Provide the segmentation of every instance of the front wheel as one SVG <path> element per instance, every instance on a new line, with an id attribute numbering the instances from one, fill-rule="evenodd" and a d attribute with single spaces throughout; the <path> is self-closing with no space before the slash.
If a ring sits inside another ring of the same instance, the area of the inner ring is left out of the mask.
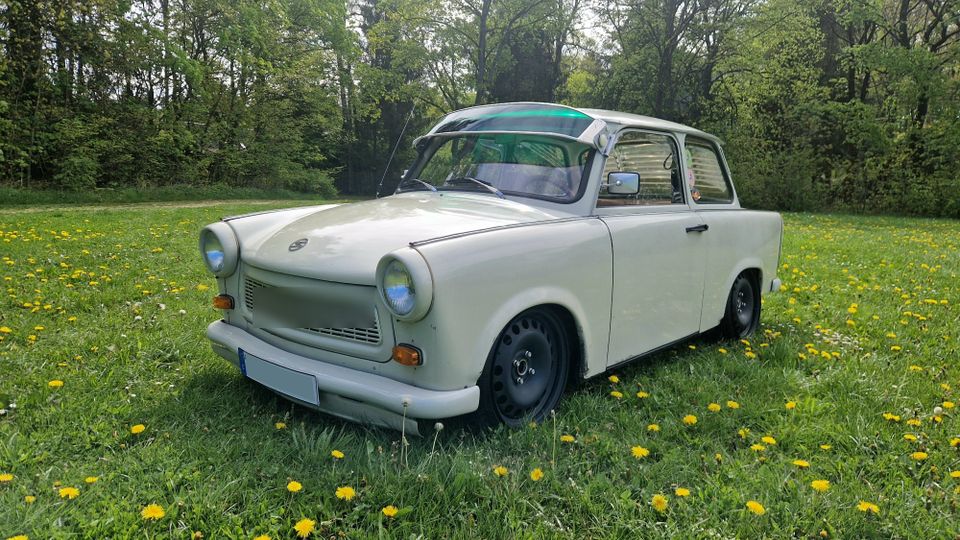
<path id="1" fill-rule="evenodd" d="M 727 301 L 725 314 L 720 326 L 724 337 L 737 339 L 741 339 L 750 335 L 755 331 L 759 324 L 761 305 L 761 298 L 757 284 L 747 273 L 741 273 L 734 281 Z"/>
<path id="2" fill-rule="evenodd" d="M 563 394 L 569 370 L 571 352 L 566 327 L 561 319 L 550 309 L 534 308 L 520 314 L 508 323 L 498 337 L 492 348 L 478 383 L 481 392 L 478 416 L 486 425 L 506 424 L 512 427 L 518 427 L 529 421 L 541 422 L 557 405 Z"/>

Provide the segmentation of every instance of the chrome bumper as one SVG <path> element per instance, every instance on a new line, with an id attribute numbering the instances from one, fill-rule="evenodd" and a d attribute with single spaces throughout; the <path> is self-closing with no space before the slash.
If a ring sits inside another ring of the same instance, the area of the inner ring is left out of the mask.
<path id="1" fill-rule="evenodd" d="M 261 340 L 242 329 L 217 320 L 208 326 L 206 334 L 212 342 L 214 351 L 238 367 L 240 363 L 239 350 L 281 367 L 313 376 L 320 394 L 319 404 L 303 403 L 308 406 L 346 419 L 396 428 L 413 419 L 436 419 L 447 418 L 475 411 L 479 404 L 479 388 L 475 386 L 447 391 L 430 390 L 403 383 L 386 377 L 315 360 L 285 351 Z M 270 388 L 283 395 L 283 388 Z M 304 402 L 292 397 L 293 401 Z"/>

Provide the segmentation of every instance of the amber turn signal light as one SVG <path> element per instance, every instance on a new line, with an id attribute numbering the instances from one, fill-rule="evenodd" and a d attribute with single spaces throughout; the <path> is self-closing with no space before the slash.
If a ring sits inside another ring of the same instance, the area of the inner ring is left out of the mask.
<path id="1" fill-rule="evenodd" d="M 234 299 L 230 296 L 225 294 L 221 294 L 213 297 L 213 307 L 217 309 L 230 310 L 234 308 Z"/>
<path id="2" fill-rule="evenodd" d="M 422 355 L 420 350 L 410 345 L 400 344 L 392 348 L 392 357 L 391 359 L 402 365 L 411 366 L 417 366 L 422 364 Z"/>

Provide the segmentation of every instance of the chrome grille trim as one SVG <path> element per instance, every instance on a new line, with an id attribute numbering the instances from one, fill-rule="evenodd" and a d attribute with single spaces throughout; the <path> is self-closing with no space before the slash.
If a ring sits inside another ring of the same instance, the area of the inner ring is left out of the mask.
<path id="1" fill-rule="evenodd" d="M 374 326 L 369 328 L 300 328 L 299 331 L 355 342 L 376 345 L 381 343 L 381 334 L 378 314 L 374 307 Z M 248 276 L 244 276 L 244 306 L 248 312 L 252 312 L 254 308 L 254 292 L 256 288 L 271 286 Z"/>

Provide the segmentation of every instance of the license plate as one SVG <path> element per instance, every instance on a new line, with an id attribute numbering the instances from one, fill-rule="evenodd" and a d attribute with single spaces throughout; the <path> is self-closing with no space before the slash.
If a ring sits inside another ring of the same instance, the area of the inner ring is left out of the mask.
<path id="1" fill-rule="evenodd" d="M 318 388 L 314 376 L 277 365 L 238 349 L 241 372 L 249 378 L 275 391 L 301 401 L 315 405 L 319 404 Z"/>

